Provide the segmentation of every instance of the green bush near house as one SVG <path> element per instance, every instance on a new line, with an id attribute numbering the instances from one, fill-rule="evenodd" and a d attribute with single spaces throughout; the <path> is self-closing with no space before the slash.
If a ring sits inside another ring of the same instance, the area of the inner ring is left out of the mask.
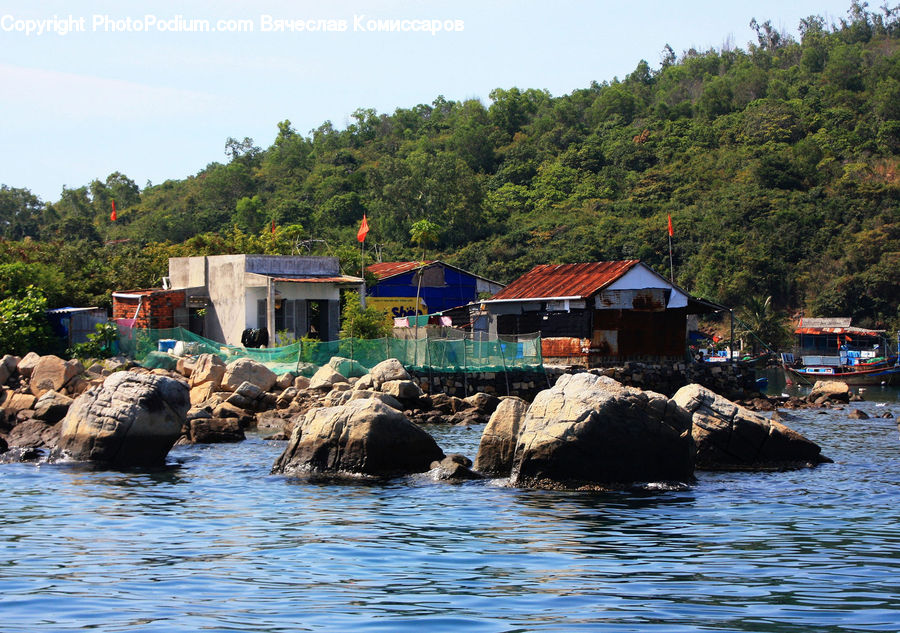
<path id="1" fill-rule="evenodd" d="M 37 353 L 45 353 L 53 347 L 54 339 L 46 314 L 47 306 L 47 298 L 41 290 L 30 285 L 17 294 L 0 300 L 0 354 L 11 354 L 21 356 L 33 351 Z"/>

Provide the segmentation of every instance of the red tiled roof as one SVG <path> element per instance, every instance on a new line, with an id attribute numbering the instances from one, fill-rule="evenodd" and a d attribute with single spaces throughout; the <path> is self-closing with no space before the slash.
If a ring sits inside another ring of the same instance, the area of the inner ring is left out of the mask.
<path id="1" fill-rule="evenodd" d="M 539 265 L 513 282 L 490 299 L 492 300 L 535 299 L 557 297 L 573 297 L 586 298 L 618 279 L 639 262 L 639 260 L 626 260 L 622 261 L 550 265 Z"/>
<path id="2" fill-rule="evenodd" d="M 422 266 L 435 263 L 438 260 L 433 260 L 424 262 L 418 261 L 394 262 L 387 262 L 372 264 L 366 269 L 380 279 L 384 279 L 390 277 L 408 272 L 416 269 Z"/>

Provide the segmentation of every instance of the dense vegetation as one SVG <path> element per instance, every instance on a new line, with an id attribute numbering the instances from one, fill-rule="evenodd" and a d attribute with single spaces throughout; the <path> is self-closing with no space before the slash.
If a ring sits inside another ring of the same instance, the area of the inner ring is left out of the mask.
<path id="1" fill-rule="evenodd" d="M 247 252 L 339 254 L 350 272 L 358 272 L 355 232 L 365 211 L 371 228 L 367 244 L 376 243 L 384 260 L 418 257 L 409 229 L 424 218 L 439 228 L 428 254 L 504 283 L 539 263 L 639 258 L 668 277 L 667 213 L 673 220 L 675 280 L 694 294 L 739 307 L 768 296 L 778 310 L 821 316 L 853 316 L 859 325 L 900 327 L 900 9 L 868 10 L 865 3 L 853 2 L 845 20 L 829 25 L 815 15 L 800 22 L 800 41 L 754 21 L 759 40 L 742 49 L 674 52 L 667 45 L 658 70 L 642 60 L 626 78 L 596 84 L 557 98 L 540 89 L 495 89 L 489 107 L 476 100 L 456 102 L 443 99 L 386 114 L 360 108 L 343 131 L 327 122 L 304 136 L 283 120 L 273 145 L 263 150 L 250 139 L 227 139 L 225 163 L 211 163 L 194 176 L 141 189 L 120 172 L 77 189 L 64 189 L 58 202 L 44 203 L 27 190 L 2 186 L 0 197 L 0 299 L 31 283 L 44 289 L 50 304 L 108 305 L 110 290 L 158 285 L 170 255 Z M 113 198 L 118 208 L 118 221 L 108 220 Z"/>

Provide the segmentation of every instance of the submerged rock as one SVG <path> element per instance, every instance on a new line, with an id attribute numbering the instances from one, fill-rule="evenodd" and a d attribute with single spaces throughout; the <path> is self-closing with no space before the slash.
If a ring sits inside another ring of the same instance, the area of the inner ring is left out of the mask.
<path id="1" fill-rule="evenodd" d="M 697 450 L 697 468 L 708 470 L 760 470 L 804 467 L 832 461 L 822 455 L 819 446 L 777 421 L 767 419 L 724 398 L 704 387 L 694 384 L 681 388 L 672 398 L 682 407 L 691 413 L 693 420 L 693 435 Z"/>
<path id="2" fill-rule="evenodd" d="M 663 395 L 626 387 L 608 377 L 583 373 L 562 376 L 553 388 L 540 392 L 527 411 L 517 443 L 511 478 L 513 485 L 560 488 L 613 486 L 635 482 L 670 481 L 691 481 L 693 476 L 694 454 L 690 415 Z"/>
<path id="3" fill-rule="evenodd" d="M 60 440 L 53 457 L 87 461 L 96 461 L 120 465 L 147 465 L 164 463 L 166 455 L 180 436 L 190 405 L 187 386 L 181 382 L 162 376 L 132 372 L 118 372 L 108 378 L 101 386 L 90 389 L 75 400 L 61 424 Z"/>
<path id="4" fill-rule="evenodd" d="M 245 440 L 245 435 L 239 420 L 235 418 L 198 418 L 191 419 L 189 426 L 189 435 L 191 442 L 195 444 L 204 443 L 233 443 Z"/>
<path id="5" fill-rule="evenodd" d="M 432 479 L 443 481 L 473 480 L 483 478 L 482 475 L 471 470 L 472 461 L 459 454 L 453 454 L 445 457 L 441 460 L 432 462 L 429 474 Z"/>
<path id="6" fill-rule="evenodd" d="M 272 472 L 286 474 L 313 473 L 339 474 L 343 473 L 379 476 L 395 476 L 428 471 L 432 462 L 443 459 L 444 454 L 430 435 L 407 419 L 401 412 L 376 399 L 352 400 L 342 406 L 313 409 L 307 413 L 302 422 L 296 425 L 287 448 L 274 464 Z"/>

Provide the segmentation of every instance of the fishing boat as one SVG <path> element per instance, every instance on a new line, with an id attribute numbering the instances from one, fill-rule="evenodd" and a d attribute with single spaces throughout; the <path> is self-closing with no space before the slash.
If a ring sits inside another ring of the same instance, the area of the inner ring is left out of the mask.
<path id="1" fill-rule="evenodd" d="M 900 385 L 900 365 L 886 365 L 875 368 L 860 368 L 855 366 L 813 365 L 801 364 L 797 366 L 791 366 L 789 357 L 783 364 L 786 378 L 789 384 L 811 384 L 819 380 L 835 380 L 844 382 L 850 385 Z M 792 357 L 788 353 L 782 356 Z"/>
<path id="2" fill-rule="evenodd" d="M 798 362 L 792 354 L 781 354 L 782 364 L 788 383 L 811 384 L 818 380 L 839 380 L 851 385 L 900 385 L 900 364 L 896 355 L 891 356 L 885 331 L 852 327 L 849 318 L 834 318 L 830 319 L 801 319 L 795 332 L 798 337 L 798 347 L 802 354 Z"/>

